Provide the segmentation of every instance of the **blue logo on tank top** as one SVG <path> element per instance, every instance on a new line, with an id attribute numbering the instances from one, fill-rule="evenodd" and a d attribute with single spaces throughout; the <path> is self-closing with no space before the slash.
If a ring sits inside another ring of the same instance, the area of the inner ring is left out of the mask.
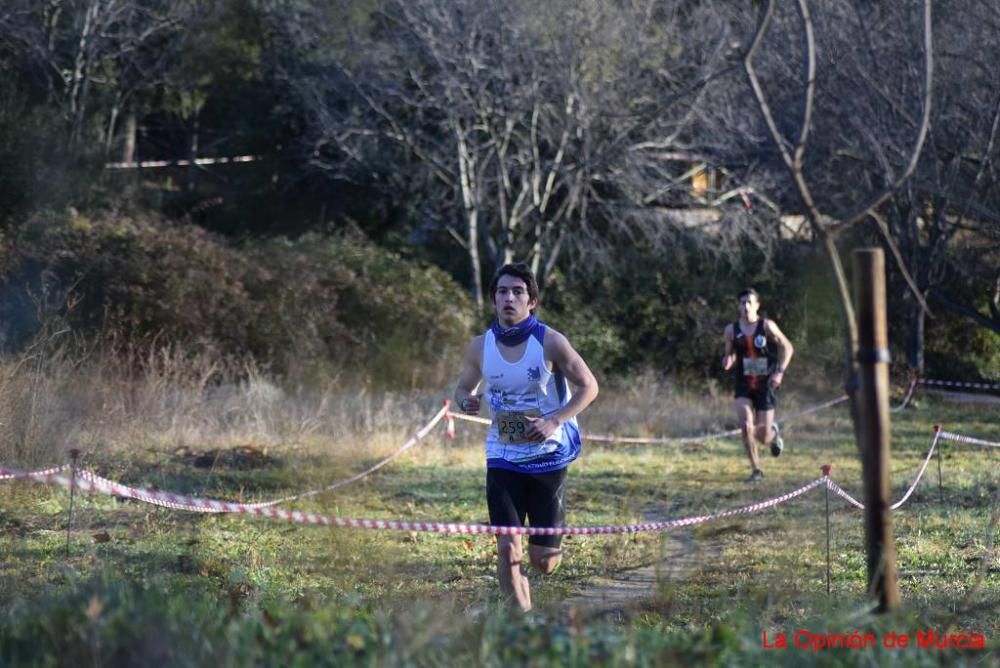
<path id="1" fill-rule="evenodd" d="M 529 380 L 534 381 L 539 381 L 541 377 L 541 372 L 539 367 L 536 366 L 527 368 L 527 375 Z"/>

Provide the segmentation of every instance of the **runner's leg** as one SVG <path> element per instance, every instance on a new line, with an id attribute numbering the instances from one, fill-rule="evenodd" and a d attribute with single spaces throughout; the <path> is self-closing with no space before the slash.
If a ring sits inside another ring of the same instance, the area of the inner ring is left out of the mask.
<path id="1" fill-rule="evenodd" d="M 768 445 L 774 440 L 775 433 L 772 428 L 775 411 L 772 409 L 768 410 L 756 410 L 755 438 L 759 444 Z"/>
<path id="2" fill-rule="evenodd" d="M 735 403 L 738 423 L 742 433 L 744 445 L 746 452 L 751 464 L 752 471 L 760 470 L 760 463 L 757 448 L 757 443 L 754 437 L 754 412 L 751 399 L 746 397 L 737 397 Z"/>
<path id="3" fill-rule="evenodd" d="M 491 524 L 495 526 L 523 526 L 526 512 L 518 507 L 524 493 L 525 478 L 516 473 L 501 469 L 491 468 L 487 470 L 487 501 Z M 521 568 L 523 557 L 522 541 L 520 535 L 512 536 L 497 536 L 497 552 L 498 558 L 497 571 L 501 592 L 508 600 L 512 600 L 525 613 L 531 609 L 530 589 L 527 578 L 522 574 Z"/>
<path id="4" fill-rule="evenodd" d="M 528 503 L 527 519 L 530 525 L 538 527 L 560 527 L 565 526 L 566 511 L 565 506 L 565 486 L 568 470 L 564 469 L 532 476 L 531 494 Z M 556 570 L 562 559 L 561 543 L 563 536 L 532 536 L 529 540 L 528 552 L 533 567 L 542 574 L 549 574 Z"/>
<path id="5" fill-rule="evenodd" d="M 523 555 L 521 535 L 512 536 L 497 536 L 498 565 L 497 570 L 501 590 L 505 596 L 514 601 L 521 610 L 525 612 L 530 611 L 532 607 L 528 579 L 522 574 L 521 569 Z"/>

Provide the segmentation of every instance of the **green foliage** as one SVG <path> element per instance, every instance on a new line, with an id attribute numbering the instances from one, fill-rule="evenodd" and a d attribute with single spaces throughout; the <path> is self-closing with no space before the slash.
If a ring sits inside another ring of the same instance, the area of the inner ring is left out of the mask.
<path id="1" fill-rule="evenodd" d="M 596 274 L 574 273 L 573 277 L 557 273 L 550 277 L 542 305 L 545 317 L 568 336 L 596 371 L 619 375 L 650 368 L 664 373 L 723 378 L 718 362 L 723 349 L 723 329 L 738 316 L 735 294 L 743 287 L 753 286 L 761 293 L 762 314 L 778 322 L 802 354 L 795 363 L 816 371 L 834 369 L 843 363 L 836 295 L 825 271 L 815 270 L 822 261 L 813 251 L 791 244 L 783 248 L 768 272 L 764 260 L 749 253 L 743 258 L 716 259 L 699 252 L 696 245 L 681 242 L 657 254 L 636 247 L 624 253 L 613 271 Z"/>
<path id="2" fill-rule="evenodd" d="M 256 268 L 247 286 L 262 306 L 254 349 L 270 352 L 270 359 L 280 350 L 332 359 L 382 385 L 424 386 L 442 383 L 453 371 L 453 360 L 469 336 L 471 305 L 456 283 L 439 269 L 419 266 L 385 250 L 356 239 L 307 236 L 293 242 L 281 239 L 264 242 L 248 251 Z M 304 331 L 312 332 L 304 341 L 298 340 Z"/>
<path id="3" fill-rule="evenodd" d="M 79 167 L 68 164 L 62 150 L 61 141 L 65 134 L 63 123 L 53 109 L 33 103 L 24 97 L 0 65 L 0 224 L 7 226 L 13 218 L 30 210 L 40 202 L 52 206 L 69 200 L 84 173 L 73 171 Z"/>
<path id="4" fill-rule="evenodd" d="M 995 382 L 1000 381 L 1000 334 L 979 326 L 932 303 L 931 307 L 937 317 L 928 320 L 926 345 L 927 375 L 947 379 Z M 988 313 L 984 303 L 981 307 L 981 313 Z"/>
<path id="5" fill-rule="evenodd" d="M 869 615 L 860 512 L 831 497 L 832 596 L 825 592 L 825 554 L 821 489 L 767 512 L 709 522 L 689 530 L 566 539 L 564 564 L 550 577 L 531 576 L 534 612 L 527 616 L 503 609 L 496 597 L 495 544 L 488 536 L 443 536 L 291 526 L 261 518 L 201 517 L 78 493 L 71 555 L 66 557 L 63 524 L 69 496 L 63 491 L 6 482 L 0 519 L 0 665 L 200 665 L 533 666 L 774 665 L 995 665 L 998 577 L 990 549 L 990 498 L 996 498 L 997 480 L 988 449 L 949 444 L 944 462 L 944 507 L 925 480 L 894 520 L 905 613 Z M 630 523 L 659 512 L 679 517 L 743 505 L 793 488 L 818 473 L 818 462 L 832 462 L 835 479 L 853 493 L 860 485 L 860 464 L 843 408 L 787 423 L 785 433 L 799 445 L 769 463 L 764 489 L 744 484 L 746 460 L 731 440 L 686 448 L 602 448 L 592 443 L 571 472 L 570 524 L 586 526 Z M 429 441 L 371 481 L 299 506 L 329 515 L 468 521 L 484 512 L 480 449 Z M 287 466 L 269 470 L 193 469 L 163 451 L 132 447 L 87 463 L 126 482 L 255 501 L 340 476 L 369 458 L 355 441 L 340 462 L 287 448 Z M 820 633 L 852 633 L 977 632 L 986 636 L 988 651 L 868 649 L 764 649 L 760 632 L 793 634 L 798 628 Z M 971 434 L 990 432 L 996 416 L 977 405 L 929 402 L 894 416 L 894 499 L 907 487 L 929 444 L 932 421 L 941 420 Z M 662 396 L 629 394 L 608 398 L 660 417 L 662 425 L 687 431 L 693 425 L 684 417 L 705 403 L 663 405 Z M 647 573 L 652 581 L 602 605 L 599 594 Z M 609 426 L 588 411 L 590 428 L 602 432 Z"/>
<path id="6" fill-rule="evenodd" d="M 254 358 L 271 364 L 277 371 L 315 377 L 349 370 L 378 384 L 439 385 L 451 370 L 446 364 L 467 338 L 469 305 L 458 286 L 439 270 L 420 266 L 362 241 L 345 237 L 307 236 L 295 241 L 276 239 L 235 246 L 201 228 L 124 215 L 88 218 L 71 211 L 68 215 L 38 214 L 23 224 L 0 256 L 5 295 L 1 306 L 7 344 L 16 349 L 32 338 L 46 318 L 57 315 L 81 333 L 111 332 L 132 340 L 154 338 L 195 344 L 195 348 Z"/>

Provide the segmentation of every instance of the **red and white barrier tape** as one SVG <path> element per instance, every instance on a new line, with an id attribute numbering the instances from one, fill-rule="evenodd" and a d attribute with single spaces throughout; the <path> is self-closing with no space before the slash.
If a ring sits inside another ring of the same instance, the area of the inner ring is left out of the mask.
<path id="1" fill-rule="evenodd" d="M 78 471 L 78 487 L 84 487 L 115 496 L 131 498 L 155 505 L 194 512 L 219 513 L 233 513 L 252 512 L 256 509 L 269 507 L 285 502 L 317 495 L 346 485 L 359 480 L 382 467 L 412 447 L 429 433 L 447 413 L 449 403 L 445 402 L 444 406 L 419 430 L 393 453 L 360 473 L 322 488 L 268 501 L 252 503 L 241 503 L 202 498 L 126 485 L 106 479 L 86 470 Z M 70 464 L 39 471 L 22 472 L 0 468 L 0 480 L 15 478 L 40 480 L 68 469 Z"/>
<path id="2" fill-rule="evenodd" d="M 493 423 L 490 419 L 472 415 L 464 414 L 466 413 L 449 412 L 448 415 L 451 418 L 474 423 L 486 425 L 490 425 Z"/>
<path id="3" fill-rule="evenodd" d="M 951 432 L 941 431 L 939 433 L 941 438 L 948 440 L 993 447 L 1000 447 L 1000 442 L 985 440 L 957 434 Z"/>
<path id="4" fill-rule="evenodd" d="M 678 443 L 694 443 L 741 435 L 742 429 L 729 430 L 697 436 L 671 437 L 625 437 L 603 434 L 584 434 L 583 438 L 590 441 L 626 444 L 655 444 Z M 833 406 L 847 400 L 849 396 L 843 395 L 785 417 L 782 423 L 808 415 Z M 491 425 L 490 419 L 458 413 L 449 412 L 447 417 L 485 425 Z"/>
<path id="5" fill-rule="evenodd" d="M 924 473 L 936 447 L 941 434 L 940 430 L 935 430 L 935 434 L 930 447 L 915 478 L 909 488 L 901 499 L 890 507 L 894 510 L 898 508 L 909 498 L 921 479 Z"/>
<path id="6" fill-rule="evenodd" d="M 917 376 L 912 377 L 906 394 L 900 404 L 895 407 L 890 407 L 890 412 L 898 412 L 903 410 L 908 404 L 912 397 L 918 381 Z"/>
<path id="7" fill-rule="evenodd" d="M 990 441 L 953 433 L 942 430 L 936 425 L 934 438 L 930 447 L 914 480 L 902 498 L 890 507 L 894 510 L 899 508 L 910 496 L 921 479 L 933 454 L 939 439 L 949 440 L 992 447 L 1000 447 L 1000 442 Z M 829 488 L 852 504 L 863 509 L 864 505 L 830 480 Z"/>
<path id="8" fill-rule="evenodd" d="M 947 387 L 953 387 L 977 389 L 996 390 L 1000 390 L 1000 384 L 996 383 L 967 382 L 931 379 L 925 379 L 921 378 L 918 382 L 927 385 L 933 385 Z"/>
<path id="9" fill-rule="evenodd" d="M 52 474 L 56 474 L 71 467 L 67 464 L 58 466 L 34 471 L 21 471 L 12 469 L 8 469 L 0 467 L 0 480 L 19 479 L 23 479 L 30 478 L 34 476 L 46 476 Z"/>
<path id="10" fill-rule="evenodd" d="M 160 506 L 196 512 L 229 513 L 268 517 L 297 523 L 350 528 L 446 533 L 512 535 L 589 535 L 630 533 L 661 530 L 698 524 L 720 518 L 755 512 L 779 505 L 823 484 L 856 507 L 863 509 L 864 505 L 830 479 L 828 466 L 824 468 L 824 475 L 786 494 L 743 507 L 699 516 L 630 525 L 583 527 L 511 527 L 477 524 L 340 518 L 270 507 L 279 501 L 249 504 L 215 500 L 126 486 L 106 479 L 84 469 L 68 477 L 62 473 L 71 466 L 64 465 L 37 471 L 22 471 L 0 468 L 0 479 L 24 479 L 50 485 L 56 485 L 133 499 Z M 913 482 L 902 498 L 890 507 L 895 510 L 908 499 L 921 479 L 940 438 L 991 446 L 1000 446 L 996 443 L 943 431 L 936 427 L 934 439 Z M 447 412 L 447 402 L 428 424 L 405 445 L 409 447 L 430 430 Z M 298 498 L 323 491 L 316 490 L 287 499 Z"/>
<path id="11" fill-rule="evenodd" d="M 919 469 L 917 474 L 904 495 L 895 503 L 890 506 L 891 510 L 896 510 L 904 504 L 912 494 L 925 472 L 928 464 L 934 452 L 941 434 L 940 430 L 935 430 L 935 435 Z M 830 489 L 849 502 L 859 508 L 864 509 L 865 505 L 853 497 L 837 485 L 831 480 L 828 484 Z"/>
<path id="12" fill-rule="evenodd" d="M 846 492 L 830 479 L 828 478 L 826 483 L 829 489 L 830 489 L 858 508 L 864 509 L 864 505 Z"/>
<path id="13" fill-rule="evenodd" d="M 131 488 L 102 478 L 87 471 L 78 472 L 75 478 L 48 471 L 43 473 L 35 472 L 18 472 L 15 477 L 29 479 L 40 483 L 78 489 L 131 498 L 156 505 L 182 510 L 201 512 L 232 513 L 266 517 L 304 524 L 379 530 L 395 530 L 438 533 L 513 535 L 598 535 L 656 531 L 698 524 L 712 520 L 771 508 L 794 498 L 825 482 L 828 478 L 818 478 L 795 490 L 774 498 L 739 508 L 698 516 L 630 525 L 578 527 L 518 527 L 477 524 L 345 518 L 340 518 L 284 509 L 203 499 L 170 493 Z"/>
<path id="14" fill-rule="evenodd" d="M 421 440 L 444 418 L 449 414 L 450 401 L 445 400 L 441 409 L 420 429 L 407 441 L 391 454 L 362 472 L 340 481 L 331 484 L 323 488 L 312 490 L 270 501 L 249 504 L 250 507 L 267 507 L 294 500 L 313 496 L 339 488 L 361 479 L 384 466 L 415 445 Z"/>
<path id="15" fill-rule="evenodd" d="M 254 504 L 246 504 L 193 497 L 169 492 L 130 487 L 101 477 L 89 471 L 82 470 L 77 472 L 76 486 L 82 489 L 99 492 L 107 495 L 133 499 L 158 506 L 193 512 L 223 513 L 232 512 L 246 512 L 254 509 Z M 59 484 L 63 484 L 60 479 Z"/>

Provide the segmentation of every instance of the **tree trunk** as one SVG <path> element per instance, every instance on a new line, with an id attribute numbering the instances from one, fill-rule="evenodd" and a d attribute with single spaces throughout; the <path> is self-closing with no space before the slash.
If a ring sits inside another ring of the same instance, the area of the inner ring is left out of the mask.
<path id="1" fill-rule="evenodd" d="M 124 137 L 122 155 L 122 162 L 128 164 L 136 161 L 137 117 L 133 106 L 130 103 L 125 120 Z"/>
<path id="2" fill-rule="evenodd" d="M 91 2 L 84 16 L 84 20 L 77 46 L 73 72 L 69 84 L 69 108 L 71 120 L 70 137 L 70 145 L 75 153 L 79 139 L 82 134 L 86 101 L 86 96 L 89 85 L 90 57 L 92 48 L 91 39 L 100 8 L 98 2 Z"/>
<path id="3" fill-rule="evenodd" d="M 198 168 L 196 161 L 198 157 L 199 146 L 200 114 L 196 109 L 193 116 L 189 138 L 189 156 L 190 164 L 187 171 L 187 188 L 189 192 L 194 192 L 197 185 L 197 172 Z"/>
<path id="4" fill-rule="evenodd" d="M 471 280 L 474 299 L 478 309 L 482 310 L 484 304 L 480 254 L 478 237 L 479 233 L 478 199 L 474 182 L 475 172 L 474 158 L 469 151 L 466 139 L 460 123 L 456 122 L 454 126 L 457 143 L 461 190 L 467 228 L 467 247 L 472 275 Z"/>
<path id="5" fill-rule="evenodd" d="M 117 124 L 120 111 L 119 105 L 116 101 L 111 110 L 105 137 L 105 160 L 110 156 L 113 142 L 116 131 Z"/>
<path id="6" fill-rule="evenodd" d="M 907 351 L 907 360 L 912 372 L 922 376 L 924 372 L 925 362 L 924 350 L 925 346 L 925 331 L 926 313 L 919 302 L 914 299 L 910 306 L 910 327 Z"/>

